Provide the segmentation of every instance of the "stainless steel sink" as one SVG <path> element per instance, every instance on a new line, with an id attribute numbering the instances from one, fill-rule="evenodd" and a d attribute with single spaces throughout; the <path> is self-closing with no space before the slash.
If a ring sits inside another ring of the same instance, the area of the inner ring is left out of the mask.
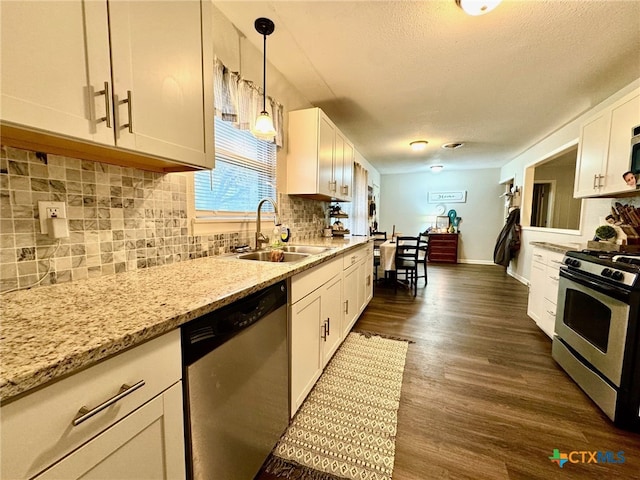
<path id="1" fill-rule="evenodd" d="M 270 251 L 258 251 L 256 252 L 251 252 L 237 255 L 237 258 L 243 260 L 248 260 L 270 262 L 272 257 Z M 293 252 L 285 251 L 283 258 L 278 262 L 293 262 L 300 261 L 306 258 L 310 255 L 309 253 Z"/>
<path id="2" fill-rule="evenodd" d="M 332 249 L 329 247 L 318 246 L 308 245 L 288 245 L 283 247 L 282 246 L 282 250 L 286 252 L 291 252 L 309 254 L 314 255 L 312 254 L 316 254 L 323 253 Z"/>

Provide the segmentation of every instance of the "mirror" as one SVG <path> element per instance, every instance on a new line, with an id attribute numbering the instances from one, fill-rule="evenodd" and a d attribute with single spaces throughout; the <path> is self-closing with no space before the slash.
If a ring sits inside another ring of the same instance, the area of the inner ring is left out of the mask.
<path id="1" fill-rule="evenodd" d="M 575 144 L 527 168 L 525 179 L 526 190 L 525 197 L 525 203 L 528 207 L 523 214 L 529 222 L 529 226 L 536 227 L 569 230 L 579 230 L 582 205 L 582 200 L 573 198 L 575 173 L 577 157 L 577 146 Z"/>

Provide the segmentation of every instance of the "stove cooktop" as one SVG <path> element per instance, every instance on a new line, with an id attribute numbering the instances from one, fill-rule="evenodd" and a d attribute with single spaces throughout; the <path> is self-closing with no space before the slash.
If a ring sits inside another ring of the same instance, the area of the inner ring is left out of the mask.
<path id="1" fill-rule="evenodd" d="M 640 253 L 623 253 L 616 251 L 611 252 L 596 250 L 584 250 L 580 251 L 570 251 L 566 252 L 563 262 L 566 268 L 583 272 L 611 283 L 635 289 L 640 288 Z"/>

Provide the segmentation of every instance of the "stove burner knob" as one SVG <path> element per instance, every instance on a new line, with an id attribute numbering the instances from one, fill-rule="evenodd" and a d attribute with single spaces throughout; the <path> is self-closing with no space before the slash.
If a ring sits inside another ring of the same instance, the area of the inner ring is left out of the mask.
<path id="1" fill-rule="evenodd" d="M 570 259 L 570 263 L 568 262 L 567 262 L 569 265 L 577 268 L 580 267 L 581 263 L 579 260 L 574 259 Z"/>
<path id="2" fill-rule="evenodd" d="M 618 271 L 614 271 L 611 276 L 611 278 L 618 281 L 622 281 L 624 279 L 624 275 L 622 272 Z"/>
<path id="3" fill-rule="evenodd" d="M 601 273 L 601 275 L 607 277 L 611 277 L 613 272 L 612 270 L 608 268 L 604 268 Z"/>

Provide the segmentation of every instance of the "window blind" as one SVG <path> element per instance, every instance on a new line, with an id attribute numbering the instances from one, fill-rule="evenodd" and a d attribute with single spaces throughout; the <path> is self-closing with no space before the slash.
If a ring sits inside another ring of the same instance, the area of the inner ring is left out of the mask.
<path id="1" fill-rule="evenodd" d="M 231 123 L 215 118 L 216 167 L 212 172 L 200 171 L 195 173 L 195 206 L 198 216 L 254 216 L 259 199 L 267 197 L 275 198 L 276 188 L 276 147 L 273 143 L 257 139 L 249 131 L 236 129 Z M 269 204 L 265 204 L 265 211 L 273 210 Z"/>

